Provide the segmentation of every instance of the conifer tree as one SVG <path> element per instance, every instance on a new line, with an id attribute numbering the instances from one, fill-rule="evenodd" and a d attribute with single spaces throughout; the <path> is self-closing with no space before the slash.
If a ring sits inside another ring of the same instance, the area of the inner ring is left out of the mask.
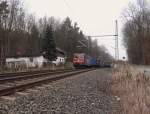
<path id="1" fill-rule="evenodd" d="M 53 30 L 51 25 L 49 26 L 48 24 L 47 26 L 44 37 L 43 42 L 43 55 L 47 60 L 51 61 L 56 60 L 56 56 L 57 58 L 56 53 L 56 46 L 53 34 Z"/>

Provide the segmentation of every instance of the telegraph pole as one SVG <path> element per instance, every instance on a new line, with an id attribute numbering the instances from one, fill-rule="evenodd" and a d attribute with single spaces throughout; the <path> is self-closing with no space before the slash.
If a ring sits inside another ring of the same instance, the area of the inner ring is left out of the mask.
<path id="1" fill-rule="evenodd" d="M 115 24 L 115 34 L 113 35 L 104 35 L 92 36 L 89 37 L 98 37 L 100 38 L 101 37 L 109 37 L 114 36 L 115 38 L 115 59 L 118 60 L 119 60 L 119 47 L 118 34 L 118 21 L 116 19 Z"/>
<path id="2" fill-rule="evenodd" d="M 90 44 L 91 46 L 90 41 L 90 37 L 88 35 L 88 55 L 90 55 L 91 51 L 91 49 Z"/>
<path id="3" fill-rule="evenodd" d="M 119 46 L 118 33 L 118 22 L 116 19 L 115 23 L 116 27 L 115 25 L 115 34 L 114 35 L 108 34 L 110 35 L 102 35 L 92 36 L 88 36 L 88 44 L 86 47 L 85 44 L 81 43 L 81 41 L 79 41 L 80 43 L 81 44 L 85 47 L 89 48 L 88 49 L 88 53 L 90 53 L 90 38 L 95 37 L 99 37 L 97 38 L 104 37 L 115 37 L 115 49 L 114 47 L 115 51 L 115 59 L 118 60 L 119 60 Z"/>
<path id="4" fill-rule="evenodd" d="M 116 19 L 116 23 L 115 34 L 115 59 L 118 60 L 119 60 L 119 49 L 118 42 L 119 44 L 118 39 L 118 21 Z"/>

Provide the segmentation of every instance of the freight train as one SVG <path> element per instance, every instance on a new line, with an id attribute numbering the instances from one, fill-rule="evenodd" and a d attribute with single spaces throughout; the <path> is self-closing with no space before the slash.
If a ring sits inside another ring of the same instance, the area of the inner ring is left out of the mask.
<path id="1" fill-rule="evenodd" d="M 99 58 L 93 57 L 90 56 L 84 53 L 75 53 L 73 59 L 73 64 L 75 68 L 79 68 L 92 67 L 100 67 L 101 65 L 101 60 Z"/>

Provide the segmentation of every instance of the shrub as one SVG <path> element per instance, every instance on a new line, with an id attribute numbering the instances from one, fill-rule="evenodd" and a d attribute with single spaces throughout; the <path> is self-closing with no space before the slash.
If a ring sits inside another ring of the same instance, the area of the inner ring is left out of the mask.
<path id="1" fill-rule="evenodd" d="M 119 64 L 120 68 L 119 66 L 116 71 L 116 68 L 112 75 L 112 92 L 121 99 L 120 102 L 122 106 L 122 113 L 125 114 L 150 114 L 150 81 L 149 76 L 145 75 L 145 73 L 139 72 L 138 71 L 135 66 L 127 64 Z"/>

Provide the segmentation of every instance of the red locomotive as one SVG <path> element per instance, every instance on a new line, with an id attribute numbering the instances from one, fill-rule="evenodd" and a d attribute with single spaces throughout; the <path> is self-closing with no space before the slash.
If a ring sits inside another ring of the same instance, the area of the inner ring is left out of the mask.
<path id="1" fill-rule="evenodd" d="M 84 53 L 76 53 L 75 55 L 74 53 L 73 63 L 74 67 L 78 68 L 85 67 L 93 67 L 97 65 L 97 61 L 96 58 L 91 57 Z"/>
<path id="2" fill-rule="evenodd" d="M 81 53 L 83 54 L 76 54 L 78 53 L 74 54 L 73 62 L 74 66 L 84 66 L 86 63 L 85 54 Z"/>

